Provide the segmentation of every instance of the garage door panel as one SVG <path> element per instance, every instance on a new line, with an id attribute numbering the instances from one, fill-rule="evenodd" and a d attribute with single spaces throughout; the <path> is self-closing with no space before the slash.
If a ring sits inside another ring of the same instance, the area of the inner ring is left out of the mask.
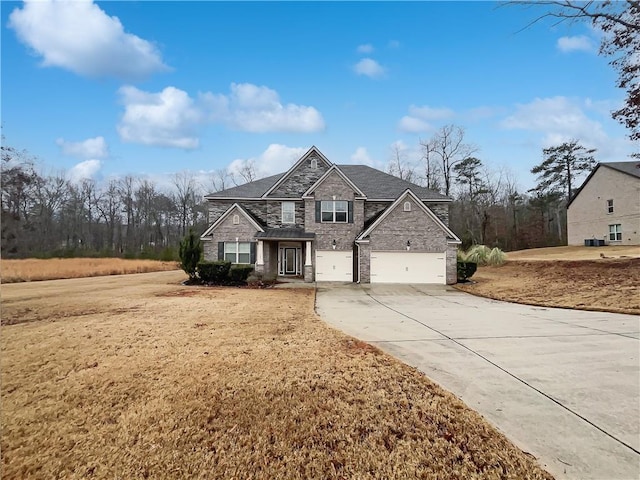
<path id="1" fill-rule="evenodd" d="M 371 256 L 370 269 L 371 283 L 404 283 L 427 284 L 446 284 L 446 253 L 395 252 L 388 252 L 372 251 Z"/>
<path id="2" fill-rule="evenodd" d="M 322 251 L 316 251 L 316 281 L 338 281 L 349 282 L 353 281 L 353 253 L 351 252 L 328 250 L 330 251 Z"/>

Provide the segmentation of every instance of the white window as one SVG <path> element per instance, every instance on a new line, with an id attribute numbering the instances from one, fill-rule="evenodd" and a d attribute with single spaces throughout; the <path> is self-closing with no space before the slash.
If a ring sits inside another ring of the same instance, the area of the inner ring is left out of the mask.
<path id="1" fill-rule="evenodd" d="M 239 215 L 235 214 L 234 216 L 233 214 L 233 220 L 232 220 L 234 225 L 238 225 L 240 223 L 239 219 Z"/>
<path id="2" fill-rule="evenodd" d="M 312 158 L 310 162 L 311 169 L 316 170 L 318 166 L 318 163 L 316 158 Z"/>
<path id="3" fill-rule="evenodd" d="M 224 247 L 224 256 L 225 260 L 234 264 L 250 264 L 251 260 L 251 242 L 225 242 Z"/>
<path id="4" fill-rule="evenodd" d="M 348 201 L 321 201 L 321 221 L 325 223 L 347 223 L 348 217 L 347 213 L 348 207 Z"/>
<path id="5" fill-rule="evenodd" d="M 609 225 L 609 240 L 612 241 L 621 241 L 622 239 L 622 231 L 621 224 L 611 224 L 613 225 Z"/>
<path id="6" fill-rule="evenodd" d="M 406 212 L 410 212 L 411 210 L 411 203 L 408 201 L 404 203 L 404 211 Z"/>
<path id="7" fill-rule="evenodd" d="M 295 224 L 295 202 L 282 202 L 282 223 Z"/>
<path id="8" fill-rule="evenodd" d="M 609 199 L 608 201 L 607 199 L 607 213 L 610 214 L 614 213 L 614 203 L 613 199 Z"/>

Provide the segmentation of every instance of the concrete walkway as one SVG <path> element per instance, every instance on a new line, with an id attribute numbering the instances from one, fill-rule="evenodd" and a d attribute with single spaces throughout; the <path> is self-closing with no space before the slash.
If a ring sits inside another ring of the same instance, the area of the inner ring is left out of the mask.
<path id="1" fill-rule="evenodd" d="M 317 284 L 317 313 L 330 324 L 356 337 L 371 343 L 424 372 L 427 376 L 455 394 L 495 425 L 522 449 L 538 458 L 541 465 L 559 479 L 640 479 L 640 316 L 535 307 L 500 302 L 472 296 L 444 286 Z"/>

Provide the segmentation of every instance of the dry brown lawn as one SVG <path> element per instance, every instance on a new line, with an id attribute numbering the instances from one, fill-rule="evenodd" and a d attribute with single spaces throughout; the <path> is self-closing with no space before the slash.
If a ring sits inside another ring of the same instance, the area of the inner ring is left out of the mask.
<path id="1" fill-rule="evenodd" d="M 604 257 L 609 258 L 624 258 L 629 257 L 636 258 L 640 258 L 640 246 L 631 246 L 615 245 L 613 246 L 597 247 L 569 246 L 551 247 L 521 250 L 507 253 L 507 260 L 514 260 L 535 261 L 539 260 L 596 260 Z"/>
<path id="2" fill-rule="evenodd" d="M 559 260 L 552 258 L 524 260 L 524 251 L 522 257 L 517 257 L 510 253 L 508 258 L 522 258 L 522 260 L 510 260 L 500 267 L 480 267 L 470 283 L 458 284 L 457 288 L 463 291 L 499 300 L 533 305 L 634 314 L 640 314 L 640 258 L 600 258 L 592 260 Z M 540 252 L 536 255 L 531 253 L 526 258 L 545 256 Z M 575 252 L 578 257 L 586 254 L 579 250 Z M 593 247 L 589 250 L 603 251 Z"/>
<path id="3" fill-rule="evenodd" d="M 2 285 L 3 325 L 1 339 L 1 421 L 2 479 L 51 478 L 154 478 L 258 478 L 262 479 L 313 478 L 434 478 L 443 479 L 505 478 L 516 479 L 551 478 L 531 457 L 519 450 L 471 409 L 416 371 L 373 347 L 331 329 L 314 314 L 314 290 L 276 289 L 261 290 L 180 286 L 184 276 L 180 271 L 147 274 Z"/>
<path id="4" fill-rule="evenodd" d="M 133 260 L 117 258 L 57 258 L 53 259 L 31 259 L 9 260 L 1 259 L 0 264 L 0 282 L 7 283 L 87 277 L 109 275 L 117 275 L 135 273 L 143 273 L 161 271 L 175 270 L 179 268 L 177 262 L 167 262 L 152 260 Z"/>

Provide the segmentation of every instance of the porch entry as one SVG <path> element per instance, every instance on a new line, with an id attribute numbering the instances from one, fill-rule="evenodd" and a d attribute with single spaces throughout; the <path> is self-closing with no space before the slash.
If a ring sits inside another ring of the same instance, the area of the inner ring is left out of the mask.
<path id="1" fill-rule="evenodd" d="M 278 270 L 278 274 L 281 275 L 298 276 L 302 275 L 302 244 L 299 242 L 279 242 Z"/>

